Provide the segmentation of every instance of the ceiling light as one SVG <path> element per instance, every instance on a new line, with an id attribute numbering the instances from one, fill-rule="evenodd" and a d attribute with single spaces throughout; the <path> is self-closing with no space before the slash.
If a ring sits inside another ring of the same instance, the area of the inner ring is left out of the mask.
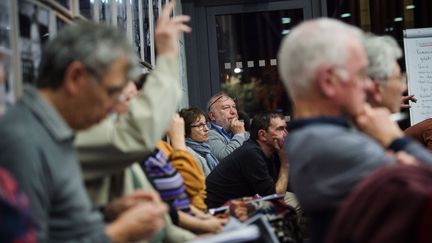
<path id="1" fill-rule="evenodd" d="M 283 17 L 281 20 L 282 24 L 287 24 L 291 23 L 291 18 L 287 17 Z"/>
<path id="2" fill-rule="evenodd" d="M 285 29 L 283 30 L 282 31 L 282 35 L 285 35 L 289 33 L 291 31 L 286 29 Z"/>
<path id="3" fill-rule="evenodd" d="M 343 15 L 342 13 L 340 17 L 343 18 L 347 18 L 351 16 L 351 14 L 349 13 L 343 13 Z"/>
<path id="4" fill-rule="evenodd" d="M 399 22 L 403 21 L 403 18 L 401 17 L 396 17 L 395 19 L 394 17 L 394 22 Z"/>
<path id="5" fill-rule="evenodd" d="M 415 7 L 415 5 L 407 5 L 405 8 L 408 10 L 414 9 Z"/>

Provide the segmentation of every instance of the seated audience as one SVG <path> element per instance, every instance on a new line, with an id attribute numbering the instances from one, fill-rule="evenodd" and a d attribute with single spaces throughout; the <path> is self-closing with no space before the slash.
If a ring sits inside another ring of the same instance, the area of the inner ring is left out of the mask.
<path id="1" fill-rule="evenodd" d="M 204 176 L 192 155 L 186 149 L 184 133 L 184 123 L 177 113 L 173 118 L 171 125 L 167 133 L 170 140 L 173 146 L 163 141 L 159 143 L 156 150 L 147 159 L 143 160 L 140 164 L 147 177 L 154 187 L 160 194 L 162 199 L 171 205 L 177 210 L 178 216 L 178 225 L 196 233 L 216 233 L 222 229 L 227 220 L 225 219 L 219 219 L 210 215 L 203 213 L 207 208 L 204 202 L 206 190 L 205 189 Z M 182 174 L 185 174 L 189 181 L 189 187 L 194 187 L 188 191 L 194 191 L 194 197 L 187 196 L 188 186 L 184 182 Z M 190 203 L 192 200 L 198 207 Z M 175 167 L 180 167 L 179 173 Z"/>
<path id="2" fill-rule="evenodd" d="M 400 161 L 407 162 L 408 158 L 428 164 L 432 164 L 432 155 L 421 146 L 405 137 L 396 123 L 390 120 L 390 112 L 384 108 L 372 108 L 366 104 L 366 93 L 371 90 L 373 84 L 367 74 L 368 59 L 362 43 L 363 35 L 359 29 L 334 19 L 321 18 L 306 21 L 296 27 L 283 39 L 278 55 L 278 68 L 286 89 L 294 103 L 294 121 L 290 122 L 288 135 L 285 144 L 290 165 L 290 184 L 309 220 L 311 242 L 324 242 L 328 231 L 328 227 L 341 203 L 360 180 L 378 168 L 389 165 L 394 165 Z M 354 123 L 360 131 L 353 129 Z"/>
<path id="3" fill-rule="evenodd" d="M 211 97 L 207 105 L 208 119 L 209 117 L 210 122 L 208 143 L 212 152 L 218 160 L 221 160 L 240 146 L 248 139 L 249 135 L 250 134 L 245 131 L 244 122 L 238 120 L 238 117 L 236 105 L 233 99 L 224 93 L 219 93 Z"/>
<path id="4" fill-rule="evenodd" d="M 185 127 L 186 144 L 189 150 L 194 156 L 199 163 L 200 166 L 206 177 L 216 166 L 219 162 L 217 158 L 213 154 L 209 145 L 207 144 L 208 140 L 209 129 L 208 129 L 204 112 L 199 109 L 200 108 L 194 108 L 182 109 L 178 114 L 184 119 Z"/>
<path id="5" fill-rule="evenodd" d="M 192 205 L 202 211 L 207 212 L 207 206 L 204 201 L 206 197 L 205 176 L 197 161 L 191 153 L 189 153 L 185 142 L 185 129 L 184 120 L 177 114 L 175 114 L 167 131 L 167 136 L 171 144 L 161 141 L 156 147 L 165 154 L 174 167 L 181 175 L 183 179 L 187 195 L 190 200 Z"/>
<path id="6" fill-rule="evenodd" d="M 227 201 L 231 199 L 248 196 L 253 196 L 257 194 L 263 196 L 277 193 L 283 195 L 287 191 L 288 179 L 288 163 L 286 159 L 285 149 L 283 147 L 284 139 L 287 134 L 286 127 L 286 123 L 283 115 L 272 113 L 258 114 L 254 117 L 251 126 L 251 138 L 240 147 L 222 160 L 206 179 L 207 191 L 207 197 L 206 201 L 209 208 L 219 207 Z"/>
<path id="7" fill-rule="evenodd" d="M 160 230 L 163 225 L 162 215 L 167 211 L 166 207 L 156 195 L 150 194 L 126 208 L 114 222 L 105 225 L 99 212 L 93 209 L 83 186 L 79 164 L 73 144 L 74 131 L 88 128 L 104 118 L 116 102 L 122 89 L 137 70 L 136 55 L 125 36 L 114 28 L 90 22 L 80 22 L 66 27 L 45 45 L 37 79 L 37 87 L 25 87 L 23 96 L 6 114 L 0 122 L 0 164 L 10 171 L 18 181 L 20 188 L 28 196 L 31 210 L 35 218 L 38 242 L 123 242 L 141 239 L 149 239 Z"/>

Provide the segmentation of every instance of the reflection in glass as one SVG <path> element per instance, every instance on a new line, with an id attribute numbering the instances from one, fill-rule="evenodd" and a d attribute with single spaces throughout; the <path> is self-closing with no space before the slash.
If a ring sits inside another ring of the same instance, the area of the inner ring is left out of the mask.
<path id="1" fill-rule="evenodd" d="M 109 0 L 101 0 L 101 2 L 99 4 L 99 22 L 104 22 L 108 24 L 111 24 L 112 22 L 112 13 L 111 4 Z"/>
<path id="2" fill-rule="evenodd" d="M 139 58 L 141 55 L 141 39 L 140 35 L 139 16 L 139 9 L 138 0 L 131 0 L 132 20 L 132 30 L 133 40 L 135 51 Z"/>
<path id="3" fill-rule="evenodd" d="M 67 22 L 66 24 L 66 21 L 61 18 L 57 16 L 56 17 L 56 24 L 57 32 L 61 30 L 62 28 L 66 26 Z"/>
<path id="4" fill-rule="evenodd" d="M 11 29 L 10 25 L 9 0 L 5 0 L 7 1 L 0 1 L 0 13 L 1 11 L 0 18 L 0 47 L 3 47 L 9 49 L 10 47 L 10 29 Z"/>
<path id="5" fill-rule="evenodd" d="M 237 99 L 239 109 L 244 110 L 251 116 L 261 111 L 276 111 L 281 112 L 287 115 L 290 114 L 290 105 L 284 87 L 278 76 L 276 57 L 280 42 L 283 36 L 288 33 L 291 28 L 303 20 L 303 9 L 286 10 L 222 15 L 216 16 L 216 27 L 219 67 L 219 80 L 221 84 L 221 89 Z"/>
<path id="6" fill-rule="evenodd" d="M 91 20 L 91 18 L 92 20 L 94 15 L 93 10 L 94 0 L 80 0 L 79 3 L 79 10 L 81 15 Z"/>
<path id="7" fill-rule="evenodd" d="M 127 18 L 126 9 L 126 5 L 125 1 L 116 1 L 117 3 L 117 25 L 121 31 L 122 30 L 125 34 L 126 33 L 127 27 Z"/>
<path id="8" fill-rule="evenodd" d="M 49 38 L 49 10 L 43 7 L 41 7 L 29 1 L 19 1 L 19 30 L 20 32 L 19 45 L 21 52 L 22 78 L 23 82 L 30 83 L 34 83 L 37 73 L 37 69 L 41 60 L 42 46 Z"/>
<path id="9" fill-rule="evenodd" d="M 156 26 L 157 20 L 159 16 L 159 1 L 161 0 L 154 0 L 152 2 L 153 4 L 153 8 L 154 26 Z"/>
<path id="10" fill-rule="evenodd" d="M 151 64 L 151 37 L 150 28 L 149 9 L 149 4 L 148 0 L 142 0 L 142 11 L 143 27 L 144 47 L 144 59 L 147 63 Z"/>
<path id="11" fill-rule="evenodd" d="M 64 7 L 68 9 L 70 9 L 70 0 L 55 0 L 55 1 Z"/>

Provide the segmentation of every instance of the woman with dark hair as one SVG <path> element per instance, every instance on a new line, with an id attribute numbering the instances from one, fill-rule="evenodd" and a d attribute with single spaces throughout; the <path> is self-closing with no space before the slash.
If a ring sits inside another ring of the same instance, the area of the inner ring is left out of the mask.
<path id="1" fill-rule="evenodd" d="M 179 112 L 180 116 L 184 119 L 185 123 L 185 127 L 186 143 L 190 152 L 194 155 L 196 159 L 199 163 L 205 175 L 207 177 L 210 173 L 216 166 L 219 162 L 215 156 L 212 153 L 209 146 L 206 142 L 208 141 L 208 132 L 209 130 L 207 125 L 205 113 L 197 107 L 191 107 L 193 108 L 183 109 Z"/>

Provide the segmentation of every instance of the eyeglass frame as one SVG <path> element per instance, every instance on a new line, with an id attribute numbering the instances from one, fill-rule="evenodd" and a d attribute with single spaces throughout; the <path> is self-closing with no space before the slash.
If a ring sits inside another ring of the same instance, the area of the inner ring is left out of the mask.
<path id="1" fill-rule="evenodd" d="M 191 128 L 195 128 L 194 127 L 198 128 L 198 130 L 203 131 L 206 126 L 208 129 L 208 123 L 206 122 L 204 123 L 192 125 L 190 125 Z"/>
<path id="2" fill-rule="evenodd" d="M 96 85 L 103 89 L 104 93 L 111 99 L 115 101 L 116 103 L 120 103 L 126 100 L 126 99 L 122 94 L 123 89 L 124 89 L 127 84 L 127 82 L 120 86 L 115 86 L 109 87 L 102 85 L 101 80 L 103 79 L 101 75 L 97 72 L 87 67 L 86 66 L 86 70 L 89 74 L 92 77 L 91 82 Z"/>

